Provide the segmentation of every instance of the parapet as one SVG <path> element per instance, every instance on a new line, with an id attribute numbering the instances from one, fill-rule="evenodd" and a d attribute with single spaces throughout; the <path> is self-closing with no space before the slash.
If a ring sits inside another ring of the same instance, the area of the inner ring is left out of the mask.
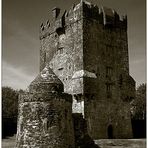
<path id="1" fill-rule="evenodd" d="M 84 2 L 83 9 L 83 17 L 89 20 L 92 19 L 96 20 L 97 22 L 98 20 L 98 23 L 108 27 L 118 28 L 127 29 L 127 16 L 124 16 L 120 17 L 118 13 L 113 9 L 105 7 L 100 7 L 99 9 L 97 5 L 89 4 L 88 6 L 88 4 Z"/>
<path id="2" fill-rule="evenodd" d="M 51 24 L 48 19 L 45 24 L 42 23 L 40 27 L 40 37 L 41 39 L 53 33 L 53 32 L 57 32 L 65 29 L 65 27 L 83 19 L 91 20 L 95 20 L 99 23 L 97 24 L 102 24 L 103 26 L 112 27 L 116 28 L 127 29 L 127 16 L 123 16 L 121 20 L 120 18 L 121 18 L 117 13 L 116 11 L 110 8 L 104 7 L 99 8 L 98 6 L 90 3 L 86 1 L 81 1 L 79 4 L 75 5 L 73 5 L 67 12 L 66 10 L 62 11 L 58 8 L 55 7 L 52 11 L 53 15 L 53 18 Z"/>

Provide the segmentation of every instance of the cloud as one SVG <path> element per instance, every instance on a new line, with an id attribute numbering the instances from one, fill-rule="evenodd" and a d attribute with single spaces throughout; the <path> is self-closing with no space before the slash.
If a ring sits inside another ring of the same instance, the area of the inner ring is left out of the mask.
<path id="1" fill-rule="evenodd" d="M 23 69 L 16 67 L 15 67 L 12 65 L 4 61 L 2 63 L 2 86 L 9 86 L 15 89 L 26 89 L 27 87 L 34 78 L 35 76 L 27 74 L 24 70 L 23 72 Z"/>
<path id="2" fill-rule="evenodd" d="M 31 74 L 38 73 L 39 67 L 39 50 L 40 46 L 38 37 L 36 34 L 36 36 L 32 33 L 28 31 L 28 27 L 25 27 L 23 23 L 22 25 L 22 22 L 18 20 L 11 20 L 10 18 L 9 23 L 6 20 L 2 23 L 4 23 L 3 39 L 2 50 L 2 59 L 8 63 L 12 63 L 10 64 L 14 66 L 12 67 L 22 67 L 26 69 L 24 70 Z"/>
<path id="3" fill-rule="evenodd" d="M 146 60 L 144 59 L 134 59 L 136 60 L 131 60 L 130 63 L 132 65 L 137 64 L 141 64 L 146 63 Z"/>

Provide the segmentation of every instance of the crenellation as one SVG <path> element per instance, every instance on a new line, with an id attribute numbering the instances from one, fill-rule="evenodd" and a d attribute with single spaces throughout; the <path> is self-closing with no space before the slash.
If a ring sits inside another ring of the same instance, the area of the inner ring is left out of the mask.
<path id="1" fill-rule="evenodd" d="M 82 2 L 77 5 L 73 5 L 68 12 L 66 10 L 62 13 L 60 13 L 60 9 L 58 8 L 54 8 L 53 10 L 54 16 L 53 16 L 55 19 L 51 26 L 50 23 L 49 23 L 44 26 L 42 23 L 41 28 L 41 32 L 40 39 L 44 38 L 53 33 L 56 32 L 57 29 L 61 29 L 61 28 L 65 29 L 67 25 L 68 26 L 71 25 L 82 19 L 92 19 L 96 20 L 101 24 L 105 26 L 110 26 L 110 25 L 115 28 L 115 29 L 119 27 L 121 29 L 127 29 L 127 15 L 120 17 L 115 10 L 109 9 L 105 7 L 98 8 L 98 6 L 86 2 Z"/>
<path id="2" fill-rule="evenodd" d="M 60 14 L 60 8 L 54 7 L 52 10 L 52 15 L 55 21 L 57 19 Z"/>

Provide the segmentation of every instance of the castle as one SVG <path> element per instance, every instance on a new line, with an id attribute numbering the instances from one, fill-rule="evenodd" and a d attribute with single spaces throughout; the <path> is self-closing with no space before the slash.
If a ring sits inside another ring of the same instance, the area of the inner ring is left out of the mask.
<path id="1" fill-rule="evenodd" d="M 29 90 L 19 95 L 19 107 L 18 124 L 16 146 L 18 148 L 24 147 L 37 148 L 74 148 L 76 144 L 76 140 L 83 136 L 87 133 L 92 139 L 117 138 L 132 138 L 132 129 L 130 111 L 130 102 L 135 96 L 135 82 L 129 74 L 128 42 L 127 37 L 127 16 L 120 17 L 117 12 L 109 8 L 104 7 L 98 8 L 97 6 L 85 1 L 81 1 L 78 5 L 73 5 L 69 11 L 65 11 L 61 13 L 59 8 L 55 8 L 52 10 L 53 16 L 52 22 L 48 21 L 40 26 L 40 40 L 41 44 L 40 53 L 40 73 L 29 86 Z"/>

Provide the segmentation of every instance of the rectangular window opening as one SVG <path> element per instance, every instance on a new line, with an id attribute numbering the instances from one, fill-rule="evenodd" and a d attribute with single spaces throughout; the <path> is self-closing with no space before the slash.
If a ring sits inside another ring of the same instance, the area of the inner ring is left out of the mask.
<path id="1" fill-rule="evenodd" d="M 113 68 L 108 66 L 106 68 L 106 76 L 111 76 L 113 72 Z"/>
<path id="2" fill-rule="evenodd" d="M 106 86 L 106 90 L 107 98 L 111 98 L 112 96 L 112 84 L 107 83 Z"/>

